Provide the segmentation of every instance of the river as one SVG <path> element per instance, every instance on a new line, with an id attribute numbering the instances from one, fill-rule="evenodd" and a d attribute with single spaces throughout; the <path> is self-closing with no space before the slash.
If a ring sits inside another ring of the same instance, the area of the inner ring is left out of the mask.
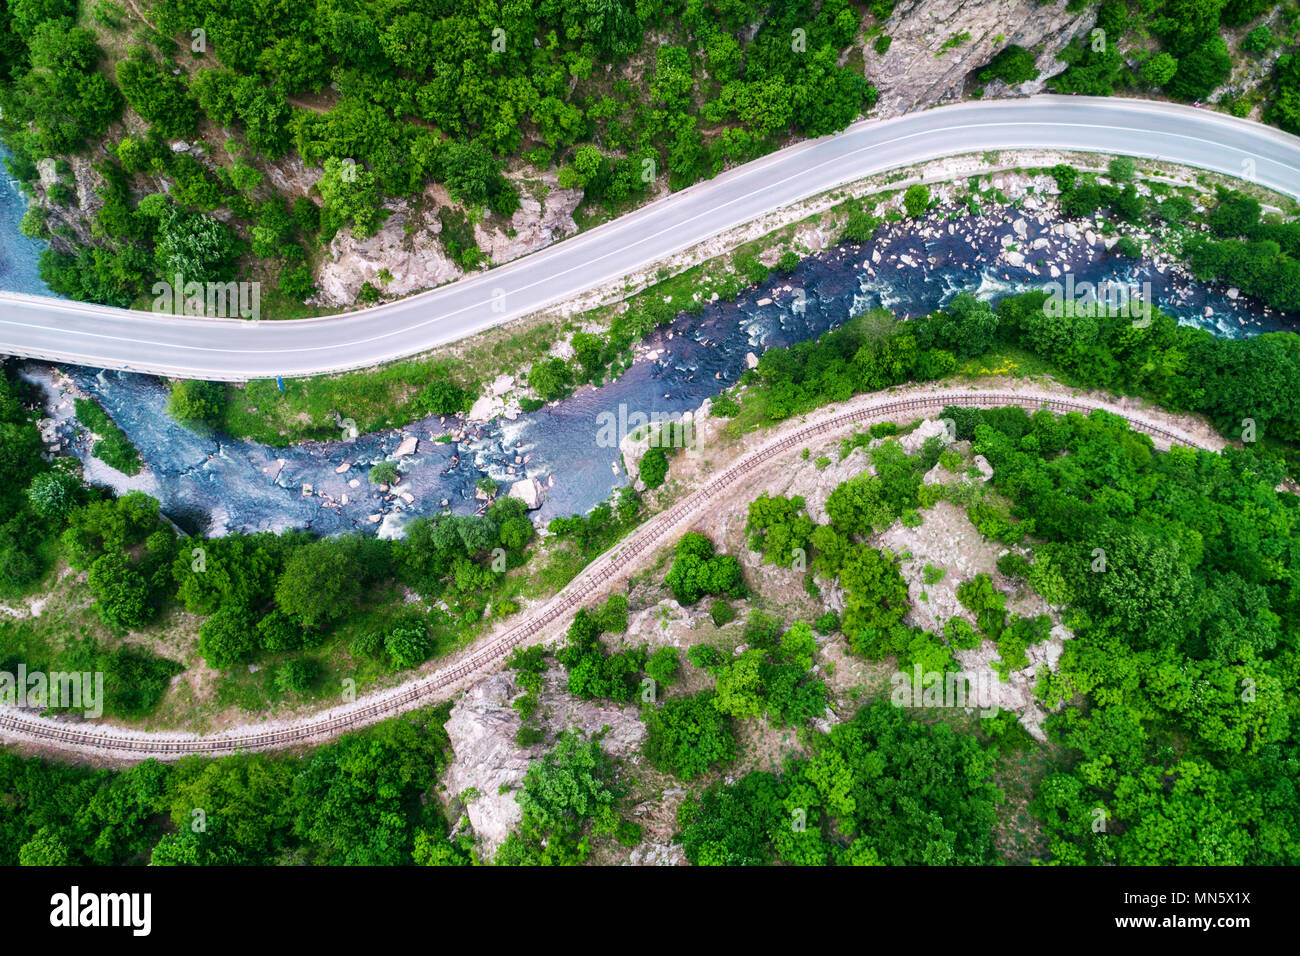
<path id="1" fill-rule="evenodd" d="M 713 302 L 697 314 L 685 312 L 647 338 L 643 356 L 616 380 L 599 388 L 584 387 L 568 399 L 513 420 L 463 423 L 434 416 L 397 429 L 330 443 L 307 443 L 279 449 L 217 435 L 203 437 L 173 423 L 166 414 L 167 386 L 153 376 L 71 367 L 63 369 L 78 388 L 95 396 L 137 447 L 147 468 L 131 480 L 89 457 L 52 366 L 23 362 L 22 375 L 46 387 L 60 434 L 86 464 L 88 479 L 122 491 L 135 487 L 159 498 L 164 511 L 184 529 L 216 536 L 227 532 L 307 528 L 326 535 L 356 530 L 395 536 L 411 518 L 447 510 L 464 515 L 482 507 L 474 484 L 485 475 L 504 483 L 535 476 L 545 488 L 539 519 L 586 512 L 627 483 L 616 449 L 601 441 L 598 417 L 605 412 L 678 413 L 692 409 L 732 384 L 746 369 L 746 355 L 814 337 L 867 308 L 885 306 L 904 318 L 934 310 L 963 290 L 990 299 L 1044 285 L 1051 265 L 1083 282 L 1149 283 L 1153 300 L 1182 321 L 1235 337 L 1295 326 L 1249 301 L 1212 292 L 1175 270 L 1161 270 L 1052 233 L 1050 223 L 1008 208 L 977 219 L 931 219 L 923 229 L 900 224 L 882 227 L 870 244 L 844 243 L 807 258 L 789 276 L 777 275 L 731 302 Z M 7 184 L 0 196 L 0 232 L 7 240 L 0 262 L 0 287 L 27 292 L 43 291 L 34 265 L 41 246 L 16 235 L 24 203 Z M 407 436 L 419 441 L 415 453 L 400 459 L 402 497 L 381 495 L 364 474 L 372 463 L 390 457 Z M 1020 268 L 998 259 L 1010 235 L 1028 261 Z"/>

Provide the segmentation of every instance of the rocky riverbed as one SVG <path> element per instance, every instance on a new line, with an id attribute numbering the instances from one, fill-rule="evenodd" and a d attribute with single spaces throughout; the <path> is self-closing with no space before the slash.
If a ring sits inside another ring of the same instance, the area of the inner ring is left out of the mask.
<path id="1" fill-rule="evenodd" d="M 622 431 L 609 441 L 609 423 L 623 430 L 635 417 L 686 413 L 734 383 L 765 349 L 814 337 L 866 309 L 885 306 L 904 319 L 940 307 L 961 291 L 992 299 L 1074 277 L 1078 283 L 1148 284 L 1153 301 L 1182 320 L 1230 337 L 1287 327 L 1286 319 L 1236 294 L 1207 289 L 1162 255 L 1140 261 L 1116 256 L 1104 221 L 1060 222 L 1050 198 L 1051 180 L 1009 175 L 992 180 L 1010 204 L 973 216 L 956 214 L 944 185 L 933 187 L 939 205 L 926 220 L 888 223 L 868 243 L 843 243 L 806 258 L 791 274 L 775 276 L 731 302 L 713 301 L 655 331 L 640 348 L 638 360 L 615 381 L 574 395 L 528 415 L 518 412 L 525 368 L 492 381 L 469 417 L 431 417 L 380 433 L 353 436 L 340 419 L 340 440 L 277 448 L 188 431 L 167 418 L 165 384 L 153 377 L 28 363 L 23 373 L 47 389 L 50 437 L 86 461 L 91 479 L 123 491 L 136 487 L 158 497 L 165 512 L 184 528 L 212 535 L 296 527 L 331 535 L 354 530 L 396 537 L 412 517 L 447 511 L 468 515 L 487 506 L 477 482 L 485 476 L 525 498 L 540 519 L 587 511 L 628 481 L 618 449 Z M 131 480 L 94 461 L 69 412 L 73 395 L 96 396 L 139 449 L 147 469 Z M 369 483 L 366 474 L 373 463 L 394 460 L 402 475 L 393 487 Z"/>

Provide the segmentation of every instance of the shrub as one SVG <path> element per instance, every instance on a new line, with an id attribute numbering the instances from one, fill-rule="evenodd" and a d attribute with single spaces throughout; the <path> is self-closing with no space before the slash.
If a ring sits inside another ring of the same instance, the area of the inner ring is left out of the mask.
<path id="1" fill-rule="evenodd" d="M 711 691 L 692 696 L 672 699 L 656 707 L 648 707 L 645 714 L 647 733 L 645 752 L 648 759 L 656 768 L 672 774 L 682 780 L 690 780 L 713 768 L 731 763 L 737 755 L 735 735 L 730 722 L 714 705 L 715 696 Z"/>
<path id="2" fill-rule="evenodd" d="M 669 467 L 668 457 L 662 447 L 651 447 L 646 451 L 639 464 L 639 474 L 647 489 L 656 489 L 662 485 L 666 477 Z"/>
<path id="3" fill-rule="evenodd" d="M 417 667 L 427 659 L 432 650 L 432 643 L 429 637 L 427 626 L 421 621 L 412 620 L 395 625 L 385 637 L 385 647 L 397 668 L 406 669 Z"/>
<path id="4" fill-rule="evenodd" d="M 27 495 L 34 511 L 41 517 L 54 520 L 61 520 L 74 507 L 79 504 L 83 494 L 83 485 L 77 476 L 68 472 L 58 471 L 47 471 L 37 475 L 32 481 L 27 491 Z"/>
<path id="5" fill-rule="evenodd" d="M 276 688 L 283 694 L 304 694 L 309 691 L 317 678 L 319 673 L 319 668 L 315 661 L 310 659 L 291 659 L 283 664 L 276 670 L 275 679 Z"/>
<path id="6" fill-rule="evenodd" d="M 676 680 L 680 670 L 680 659 L 677 649 L 670 647 L 662 647 L 654 652 L 650 657 L 646 666 L 646 674 L 655 681 L 658 686 L 665 687 L 670 686 Z"/>
<path id="7" fill-rule="evenodd" d="M 257 622 L 253 614 L 244 608 L 236 606 L 221 607 L 201 625 L 199 631 L 199 652 L 211 667 L 223 669 L 250 658 L 258 647 Z"/>
<path id="8" fill-rule="evenodd" d="M 184 380 L 172 383 L 168 405 L 168 412 L 174 419 L 183 424 L 197 424 L 211 426 L 220 422 L 224 414 L 226 402 L 225 387 L 219 383 L 203 381 Z"/>
<path id="9" fill-rule="evenodd" d="M 906 190 L 903 200 L 903 206 L 908 216 L 912 218 L 918 218 L 924 215 L 931 202 L 931 195 L 928 187 L 922 184 L 914 184 Z"/>
<path id="10" fill-rule="evenodd" d="M 998 53 L 978 74 L 978 82 L 986 84 L 995 79 L 999 79 L 1010 85 L 1016 85 L 1038 78 L 1039 72 L 1035 66 L 1035 58 L 1030 51 L 1016 44 L 1010 44 Z"/>
<path id="11" fill-rule="evenodd" d="M 710 607 L 710 616 L 715 626 L 720 627 L 724 626 L 736 618 L 737 614 L 732 605 L 727 601 L 723 599 L 718 599 L 713 601 Z"/>

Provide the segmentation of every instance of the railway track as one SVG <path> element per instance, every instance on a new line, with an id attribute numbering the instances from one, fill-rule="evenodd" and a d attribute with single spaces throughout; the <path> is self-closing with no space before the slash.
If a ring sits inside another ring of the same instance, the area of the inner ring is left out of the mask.
<path id="1" fill-rule="evenodd" d="M 192 754 L 212 756 L 291 747 L 325 741 L 342 733 L 446 698 L 460 683 L 501 661 L 511 650 L 567 618 L 640 557 L 665 545 L 686 521 L 697 516 L 713 500 L 729 490 L 733 483 L 787 452 L 825 434 L 882 421 L 911 418 L 949 406 L 1045 408 L 1058 413 L 1105 411 L 1124 417 L 1132 428 L 1169 444 L 1216 450 L 1185 434 L 1136 417 L 1108 402 L 1046 393 L 962 390 L 937 392 L 899 399 L 878 398 L 850 402 L 842 409 L 797 426 L 742 457 L 683 500 L 645 522 L 636 532 L 593 561 L 583 572 L 542 607 L 511 628 L 430 675 L 349 704 L 309 716 L 293 724 L 263 728 L 245 727 L 206 735 L 180 732 L 136 732 L 95 724 L 82 724 L 39 716 L 11 708 L 0 710 L 0 736 L 71 752 L 130 760 L 175 759 Z"/>

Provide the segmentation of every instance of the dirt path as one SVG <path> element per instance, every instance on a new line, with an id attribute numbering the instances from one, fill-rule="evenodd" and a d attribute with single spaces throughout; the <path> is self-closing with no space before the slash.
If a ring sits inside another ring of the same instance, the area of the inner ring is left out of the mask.
<path id="1" fill-rule="evenodd" d="M 669 509 L 647 520 L 638 530 L 596 560 L 544 605 L 464 650 L 433 672 L 405 683 L 334 708 L 292 720 L 245 725 L 206 735 L 186 732 L 145 732 L 38 716 L 12 708 L 0 709 L 0 738 L 37 746 L 44 753 L 90 756 L 128 764 L 150 758 L 173 760 L 193 753 L 212 756 L 316 744 L 371 723 L 450 698 L 499 663 L 514 647 L 544 641 L 566 627 L 572 613 L 630 576 L 702 516 L 710 512 L 759 469 L 803 448 L 810 440 L 848 432 L 878 421 L 909 420 L 937 411 L 946 405 L 1046 407 L 1058 413 L 1104 410 L 1126 418 L 1133 429 L 1151 435 L 1158 448 L 1178 444 L 1219 452 L 1226 443 L 1188 420 L 1126 400 L 1106 399 L 1067 391 L 1009 384 L 995 388 L 929 388 L 922 386 L 859 397 L 840 406 L 782 426 L 758 448 L 743 455 Z"/>
<path id="2" fill-rule="evenodd" d="M 135 15 L 144 23 L 156 32 L 158 32 L 157 28 L 151 21 L 146 18 L 134 0 L 128 0 L 128 3 Z"/>

